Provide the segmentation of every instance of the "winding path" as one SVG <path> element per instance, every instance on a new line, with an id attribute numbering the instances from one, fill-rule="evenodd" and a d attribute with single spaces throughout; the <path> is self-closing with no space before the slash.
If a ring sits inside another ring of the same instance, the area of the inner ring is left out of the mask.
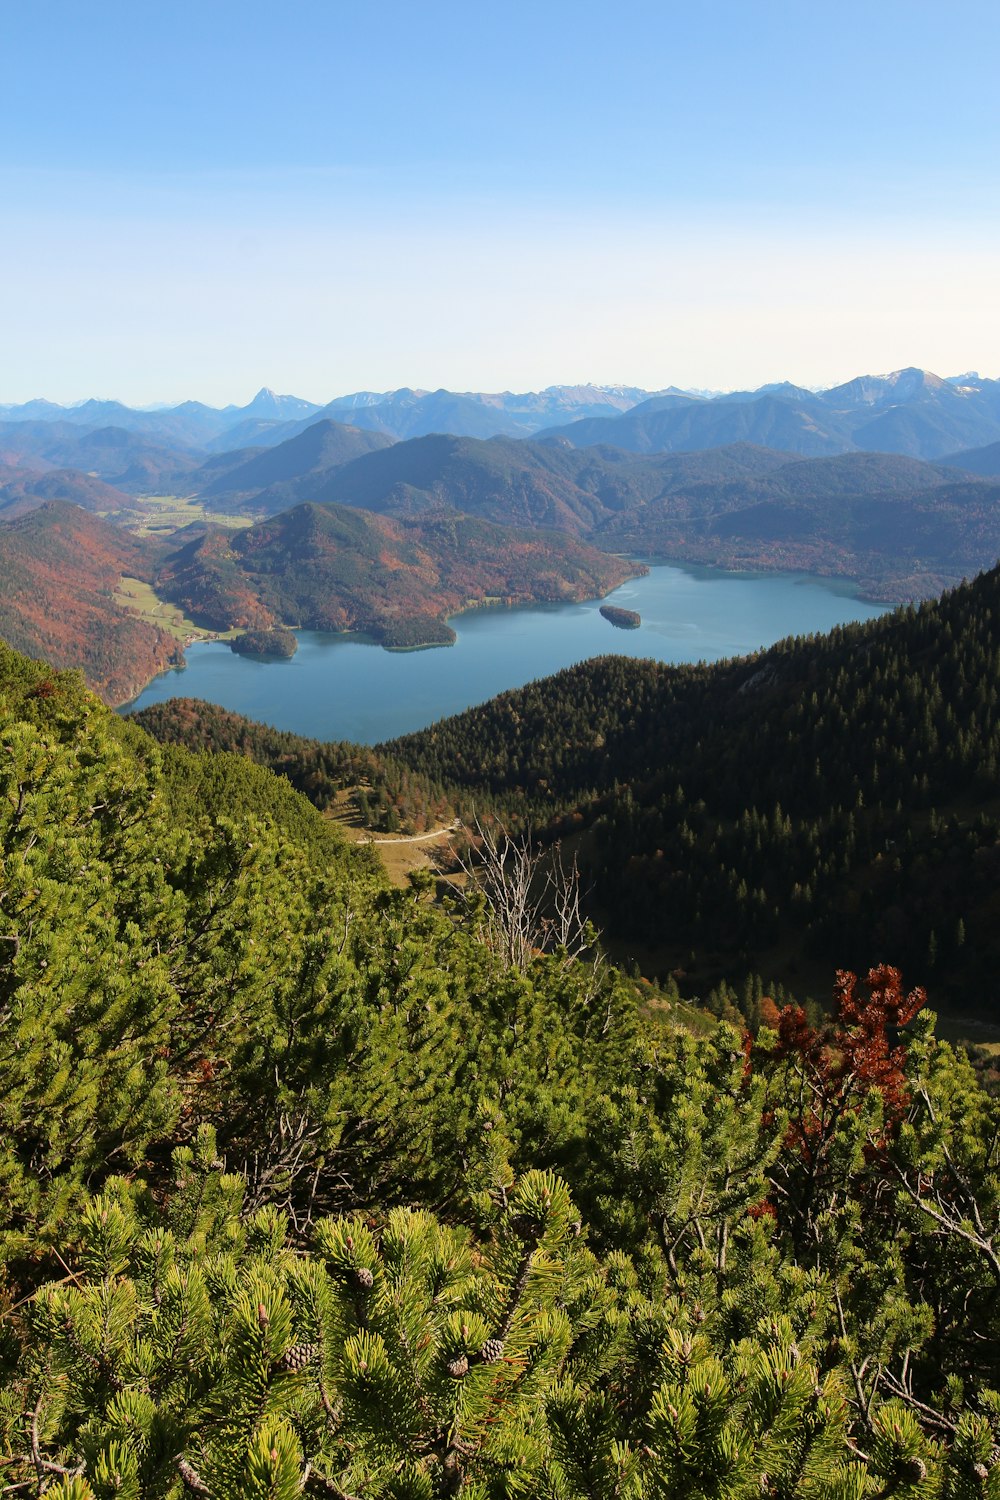
<path id="1" fill-rule="evenodd" d="M 441 829 L 420 835 L 376 838 L 372 836 L 359 842 L 388 845 L 416 843 L 439 838 L 444 834 L 455 831 L 462 826 L 460 820 L 456 819 L 453 823 Z"/>

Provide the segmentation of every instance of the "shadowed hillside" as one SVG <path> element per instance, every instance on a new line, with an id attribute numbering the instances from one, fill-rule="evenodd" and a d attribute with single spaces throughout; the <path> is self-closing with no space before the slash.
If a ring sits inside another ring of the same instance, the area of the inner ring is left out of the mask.
<path id="1" fill-rule="evenodd" d="M 753 969 L 800 989 L 838 953 L 848 966 L 867 956 L 897 955 L 912 975 L 955 1008 L 1000 1019 L 1000 910 L 997 898 L 1000 860 L 1000 571 L 994 571 L 934 602 L 810 639 L 786 641 L 750 659 L 680 669 L 623 658 L 600 658 L 502 697 L 385 747 L 420 773 L 452 789 L 467 810 L 490 803 L 509 822 L 584 836 L 581 850 L 600 915 L 620 952 L 636 954 L 644 968 L 682 973 L 697 987 Z"/>

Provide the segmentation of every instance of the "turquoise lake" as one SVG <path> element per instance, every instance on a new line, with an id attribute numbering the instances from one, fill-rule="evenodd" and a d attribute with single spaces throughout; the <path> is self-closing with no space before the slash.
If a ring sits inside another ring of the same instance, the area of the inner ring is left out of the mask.
<path id="1" fill-rule="evenodd" d="M 197 643 L 187 650 L 187 667 L 162 674 L 125 711 L 181 696 L 205 699 L 256 720 L 311 737 L 371 744 L 420 728 L 498 694 L 593 656 L 612 653 L 682 664 L 748 654 L 785 637 L 826 631 L 835 625 L 877 617 L 887 607 L 859 600 L 849 583 L 796 574 L 732 574 L 710 569 L 655 565 L 646 576 L 626 583 L 601 602 L 470 611 L 451 620 L 459 638 L 453 646 L 409 652 L 390 652 L 357 637 L 300 631 L 298 652 L 291 660 L 263 661 L 234 654 L 224 642 Z M 640 612 L 643 622 L 637 631 L 614 628 L 598 612 L 603 601 Z"/>

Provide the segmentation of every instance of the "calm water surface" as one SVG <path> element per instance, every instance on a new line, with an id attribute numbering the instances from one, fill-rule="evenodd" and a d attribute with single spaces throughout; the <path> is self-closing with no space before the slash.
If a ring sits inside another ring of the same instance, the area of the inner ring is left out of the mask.
<path id="1" fill-rule="evenodd" d="M 857 599 L 850 584 L 793 574 L 734 574 L 705 569 L 658 565 L 646 576 L 626 583 L 601 602 L 472 611 L 451 620 L 459 639 L 451 647 L 396 653 L 353 637 L 300 631 L 298 652 L 292 660 L 264 661 L 234 654 L 224 642 L 197 643 L 187 650 L 187 667 L 162 674 L 128 708 L 132 710 L 180 696 L 202 698 L 270 725 L 320 739 L 373 743 L 415 730 L 509 689 L 596 655 L 613 653 L 680 664 L 747 654 L 784 637 L 825 631 L 837 624 L 874 618 L 886 608 Z M 642 626 L 633 631 L 618 630 L 598 615 L 604 601 L 641 612 Z"/>

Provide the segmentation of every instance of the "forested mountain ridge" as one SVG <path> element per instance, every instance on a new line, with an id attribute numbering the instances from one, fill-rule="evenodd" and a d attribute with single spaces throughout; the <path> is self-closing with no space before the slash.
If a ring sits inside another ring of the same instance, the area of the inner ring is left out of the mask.
<path id="1" fill-rule="evenodd" d="M 701 400 L 676 400 L 665 406 L 654 398 L 620 417 L 599 417 L 542 430 L 539 439 L 561 439 L 579 448 L 600 445 L 614 446 L 641 454 L 677 451 L 699 451 L 742 441 L 810 457 L 842 453 L 854 446 L 845 426 L 812 399 L 803 407 L 798 400 L 791 402 L 766 393 L 753 401 Z"/>
<path id="2" fill-rule="evenodd" d="M 170 634 L 116 606 L 113 595 L 122 575 L 152 579 L 158 553 L 155 544 L 139 540 L 71 503 L 49 502 L 25 515 L 0 523 L 0 637 L 15 648 L 60 667 L 80 667 L 92 685 L 113 702 L 128 701 L 153 676 L 182 659 L 178 643 Z"/>
<path id="3" fill-rule="evenodd" d="M 950 455 L 943 461 L 970 473 L 990 477 L 1000 476 L 1000 441 L 975 449 L 964 450 Z"/>
<path id="4" fill-rule="evenodd" d="M 603 523 L 591 539 L 602 546 L 731 568 L 788 568 L 855 579 L 866 597 L 897 601 L 931 596 L 992 564 L 1000 553 L 1000 485 L 941 468 L 877 454 L 851 454 L 828 460 L 806 460 L 784 466 L 763 476 L 720 486 L 692 486 L 686 493 L 621 513 Z"/>
<path id="5" fill-rule="evenodd" d="M 311 469 L 266 489 L 247 503 L 268 512 L 307 500 L 336 502 L 392 516 L 416 516 L 445 507 L 501 524 L 562 529 L 603 549 L 733 567 L 793 568 L 856 578 L 870 596 L 896 601 L 929 596 L 994 562 L 1000 553 L 1000 487 L 995 481 L 899 455 L 858 452 L 808 460 L 743 442 L 699 453 L 636 455 L 609 448 L 574 449 L 563 443 L 431 436 L 397 444 L 331 468 Z"/>
<path id="6" fill-rule="evenodd" d="M 364 631 L 390 647 L 449 643 L 455 638 L 444 617 L 475 604 L 583 599 L 602 595 L 644 569 L 565 535 L 535 531 L 523 533 L 454 514 L 395 520 L 340 507 L 304 505 L 245 531 L 200 523 L 167 541 L 133 534 L 72 504 L 52 502 L 0 523 L 0 580 L 6 582 L 0 607 L 0 635 L 17 648 L 65 667 L 81 667 L 91 685 L 113 704 L 131 700 L 155 674 L 183 661 L 181 642 L 128 610 L 126 597 L 116 594 L 122 575 L 142 579 L 208 630 L 292 624 L 319 629 Z"/>
<path id="7" fill-rule="evenodd" d="M 0 465 L 0 517 L 7 519 L 38 508 L 47 501 L 61 501 L 94 512 L 110 512 L 123 509 L 131 503 L 127 495 L 96 477 L 73 469 L 50 468 L 43 472 Z"/>
<path id="8" fill-rule="evenodd" d="M 5 1485 L 58 1500 L 292 1499 L 297 1494 L 444 1500 L 457 1494 L 550 1500 L 738 1500 L 764 1491 L 789 1500 L 993 1498 L 1000 1483 L 996 1271 L 998 1110 L 891 969 L 838 978 L 832 1020 L 811 1026 L 798 1007 L 762 1002 L 757 1038 L 725 1025 L 692 1035 L 675 1003 L 543 941 L 512 969 L 490 943 L 485 889 L 448 914 L 420 892 L 389 892 L 364 850 L 352 853 L 288 785 L 245 759 L 162 748 L 82 691 L 79 680 L 0 649 L 1 1044 L 6 1064 L 0 1102 L 0 1461 Z"/>
<path id="9" fill-rule="evenodd" d="M 364 631 L 390 647 L 450 643 L 455 637 L 444 616 L 476 604 L 588 598 L 602 595 L 644 567 L 608 555 L 560 533 L 517 531 L 453 513 L 412 518 L 387 518 L 336 505 L 305 503 L 253 527 L 233 533 L 216 527 L 168 556 L 156 574 L 158 590 L 212 628 L 265 627 L 278 623 L 315 629 Z"/>
<path id="10" fill-rule="evenodd" d="M 943 1002 L 965 1013 L 1000 1016 L 997 879 L 1000 869 L 1000 571 L 995 570 L 935 601 L 820 637 L 785 641 L 751 659 L 688 668 L 610 657 L 582 664 L 384 747 L 459 798 L 466 809 L 491 805 L 507 822 L 587 834 L 580 848 L 603 922 L 621 952 L 637 954 L 645 970 L 680 971 L 698 988 L 754 969 L 796 987 L 839 954 L 851 965 L 863 954 L 896 957 Z"/>
<path id="11" fill-rule="evenodd" d="M 385 832 L 421 833 L 452 820 L 455 810 L 445 789 L 384 752 L 349 742 L 323 742 L 261 724 L 213 704 L 191 698 L 173 698 L 163 703 L 153 704 L 133 715 L 132 719 L 161 743 L 180 745 L 194 751 L 227 752 L 244 756 L 280 775 L 322 812 L 332 807 L 339 792 L 351 791 L 360 810 L 362 826 Z"/>
<path id="12" fill-rule="evenodd" d="M 306 472 L 256 499 L 265 509 L 282 508 L 293 498 L 333 501 L 381 513 L 410 515 L 445 507 L 473 514 L 498 524 L 559 528 L 580 535 L 610 511 L 617 491 L 630 498 L 637 484 L 631 475 L 622 480 L 617 475 L 616 455 L 580 456 L 557 447 L 497 438 L 487 441 L 443 435 L 432 435 L 398 444 L 355 460 L 326 474 Z"/>
<path id="13" fill-rule="evenodd" d="M 70 469 L 96 477 L 130 495 L 153 493 L 185 492 L 189 487 L 189 477 L 203 462 L 198 450 L 114 426 L 83 427 L 70 422 L 25 421 L 0 423 L 0 455 L 6 454 L 14 464 L 44 472 L 54 467 Z"/>
<path id="14" fill-rule="evenodd" d="M 192 486 L 199 495 L 215 500 L 225 497 L 231 506 L 303 473 L 325 473 L 363 454 L 389 446 L 392 440 L 381 434 L 327 420 L 316 420 L 299 435 L 275 447 L 254 450 L 234 468 L 228 465 L 219 473 L 220 459 L 210 460 L 201 471 L 192 476 Z"/>

